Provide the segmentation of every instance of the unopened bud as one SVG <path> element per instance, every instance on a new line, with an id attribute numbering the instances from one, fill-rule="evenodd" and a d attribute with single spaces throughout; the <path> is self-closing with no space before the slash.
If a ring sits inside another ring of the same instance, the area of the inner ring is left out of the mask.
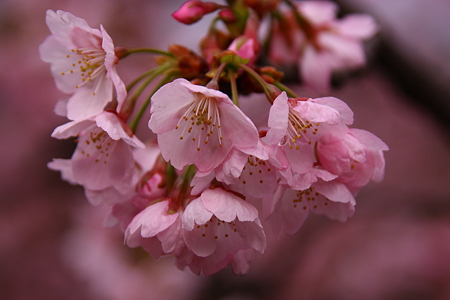
<path id="1" fill-rule="evenodd" d="M 173 54 L 176 58 L 178 58 L 185 55 L 189 55 L 192 51 L 189 49 L 183 46 L 177 44 L 173 44 L 168 47 L 169 52 Z"/>
<path id="2" fill-rule="evenodd" d="M 175 19 L 182 23 L 189 25 L 194 23 L 200 20 L 204 15 L 212 12 L 223 6 L 213 2 L 204 2 L 196 0 L 186 1 L 177 11 L 175 11 L 172 15 Z"/>

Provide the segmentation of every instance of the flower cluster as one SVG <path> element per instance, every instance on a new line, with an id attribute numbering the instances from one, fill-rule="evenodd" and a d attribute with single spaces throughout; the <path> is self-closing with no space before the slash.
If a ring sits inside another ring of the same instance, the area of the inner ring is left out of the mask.
<path id="1" fill-rule="evenodd" d="M 60 139 L 76 137 L 77 147 L 71 159 L 53 159 L 48 168 L 60 171 L 65 181 L 83 186 L 88 200 L 94 205 L 103 204 L 111 209 L 105 224 L 119 226 L 124 232 L 126 244 L 131 247 L 142 247 L 156 259 L 166 255 L 175 256 L 178 268 L 188 267 L 195 274 L 210 275 L 230 265 L 236 274 L 246 274 L 255 250 L 262 253 L 266 247 L 266 230 L 292 235 L 298 231 L 311 211 L 343 222 L 354 213 L 356 193 L 371 180 L 380 181 L 384 174 L 384 151 L 389 149 L 379 138 L 369 132 L 348 127 L 353 123 L 353 111 L 342 101 L 333 97 L 311 98 L 299 97 L 281 82 L 282 73 L 273 66 L 260 66 L 261 61 L 299 61 L 303 81 L 319 88 L 328 88 L 331 72 L 362 65 L 364 61 L 361 40 L 373 34 L 377 27 L 369 16 L 352 16 L 335 21 L 336 6 L 327 2 L 301 2 L 296 6 L 290 1 L 234 1 L 221 5 L 212 2 L 188 1 L 171 16 L 188 25 L 199 20 L 206 14 L 218 11 L 206 35 L 200 43 L 201 55 L 180 45 L 171 45 L 167 51 L 148 48 L 116 48 L 103 26 L 99 30 L 90 28 L 85 21 L 66 12 L 48 10 L 46 20 L 51 34 L 39 48 L 42 59 L 49 63 L 58 88 L 70 96 L 58 102 L 55 112 L 68 118 L 69 122 L 56 128 L 51 136 Z M 156 55 L 156 66 L 125 86 L 115 69 L 116 64 L 129 55 L 142 52 Z M 260 92 L 262 101 L 271 102 L 267 126 L 257 127 L 239 106 L 240 95 Z M 151 114 L 148 126 L 158 139 L 143 143 L 134 133 L 149 105 Z M 267 18 L 271 19 L 268 43 L 260 42 L 260 24 Z M 138 107 L 137 100 L 150 85 L 153 89 L 150 97 Z M 216 25 L 222 21 L 226 30 Z"/>

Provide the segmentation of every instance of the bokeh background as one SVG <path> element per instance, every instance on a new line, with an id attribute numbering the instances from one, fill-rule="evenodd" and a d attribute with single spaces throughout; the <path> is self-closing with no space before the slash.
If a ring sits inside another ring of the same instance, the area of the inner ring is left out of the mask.
<path id="1" fill-rule="evenodd" d="M 33 299 L 94 299 L 98 300 L 191 299 L 251 300 L 255 299 L 380 300 L 400 299 L 450 300 L 450 17 L 450 2 L 443 0 L 338 0 L 342 14 L 360 12 L 372 14 L 381 26 L 380 33 L 367 44 L 369 63 L 365 70 L 335 79 L 336 87 L 331 94 L 347 102 L 355 113 L 354 127 L 369 130 L 384 140 L 391 148 L 386 154 L 386 176 L 382 183 L 371 183 L 358 194 L 356 215 L 345 223 L 331 221 L 321 216 L 311 216 L 296 236 L 270 237 L 265 255 L 256 255 L 248 275 L 236 277 L 228 268 L 211 277 L 197 277 L 189 272 L 176 269 L 171 258 L 155 261 L 139 250 L 126 248 L 119 229 L 102 228 L 105 208 L 89 206 L 81 189 L 61 181 L 59 173 L 48 170 L 46 164 L 53 158 L 69 158 L 75 146 L 73 141 L 61 141 L 50 138 L 51 130 L 67 121 L 53 114 L 54 105 L 63 95 L 56 90 L 48 65 L 39 60 L 38 47 L 49 33 L 45 23 L 45 11 L 61 9 L 85 19 L 95 29 L 102 23 L 117 45 L 133 47 L 143 46 L 164 49 L 171 43 L 186 45 L 196 50 L 197 41 L 206 31 L 207 21 L 184 27 L 169 16 L 184 1 L 125 0 L 0 0 L 0 300 Z M 153 65 L 152 59 L 139 55 L 125 59 L 119 66 L 119 72 L 126 82 Z M 290 85 L 299 95 L 315 96 L 300 86 Z M 241 101 L 244 109 L 252 109 L 253 98 Z M 143 137 L 149 134 L 144 125 L 138 133 Z M 263 114 L 253 114 L 254 119 L 262 118 Z"/>

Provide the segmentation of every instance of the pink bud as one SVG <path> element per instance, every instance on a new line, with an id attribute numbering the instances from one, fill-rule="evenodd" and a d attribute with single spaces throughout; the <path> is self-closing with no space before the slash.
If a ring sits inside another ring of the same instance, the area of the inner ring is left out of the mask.
<path id="1" fill-rule="evenodd" d="M 204 2 L 196 0 L 192 0 L 184 3 L 177 11 L 172 14 L 172 18 L 173 17 L 180 22 L 188 25 L 192 24 L 200 20 L 204 15 L 212 12 L 223 6 L 213 2 Z"/>

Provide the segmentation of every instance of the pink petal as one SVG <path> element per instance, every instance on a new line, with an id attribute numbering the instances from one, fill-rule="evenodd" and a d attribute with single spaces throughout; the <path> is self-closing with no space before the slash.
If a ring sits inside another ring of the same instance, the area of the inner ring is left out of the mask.
<path id="1" fill-rule="evenodd" d="M 325 182 L 320 180 L 314 184 L 314 188 L 315 188 L 317 192 L 323 195 L 332 201 L 336 202 L 356 204 L 355 200 L 353 196 L 346 186 L 342 183 L 338 182 L 334 180 L 333 181 Z"/>
<path id="2" fill-rule="evenodd" d="M 218 219 L 226 222 L 230 222 L 235 221 L 236 217 L 241 221 L 255 221 L 258 216 L 258 212 L 256 208 L 235 195 L 220 188 L 210 189 L 206 190 L 202 193 L 201 198 L 205 208 L 210 212 L 214 214 Z"/>
<path id="3" fill-rule="evenodd" d="M 207 172 L 220 165 L 227 156 L 228 152 L 231 148 L 230 140 L 226 139 L 222 140 L 222 147 L 219 146 L 218 139 L 211 139 L 208 145 L 198 145 L 198 140 L 194 141 L 192 140 L 195 136 L 193 131 L 189 134 L 185 134 L 184 138 L 180 140 L 180 131 L 173 130 L 165 133 L 158 134 L 158 142 L 163 156 L 166 161 L 170 161 L 173 166 L 178 169 L 181 169 L 187 165 L 194 164 L 202 172 Z M 197 150 L 198 147 L 201 150 Z"/>
<path id="4" fill-rule="evenodd" d="M 255 222 L 239 222 L 235 225 L 237 230 L 244 239 L 247 247 L 250 247 L 262 253 L 263 253 L 266 247 L 266 237 L 263 229 L 259 219 L 256 219 Z"/>
<path id="5" fill-rule="evenodd" d="M 241 151 L 233 148 L 228 156 L 225 160 L 221 167 L 218 167 L 215 171 L 217 180 L 218 180 L 227 184 L 235 183 L 241 174 L 244 167 L 248 160 L 248 155 Z"/>
<path id="6" fill-rule="evenodd" d="M 214 171 L 202 172 L 197 171 L 193 178 L 191 182 L 191 186 L 194 188 L 191 191 L 191 195 L 196 195 L 200 194 L 209 187 L 211 182 L 215 177 L 215 173 Z"/>
<path id="7" fill-rule="evenodd" d="M 311 122 L 321 122 L 319 123 L 325 122 L 329 124 L 334 125 L 339 123 L 340 119 L 339 111 L 327 105 L 323 105 L 319 103 L 312 99 L 306 101 L 298 101 L 296 106 L 293 109 L 299 113 L 302 118 Z"/>
<path id="8" fill-rule="evenodd" d="M 249 263 L 253 258 L 253 251 L 252 249 L 249 249 L 245 250 L 241 250 L 236 253 L 233 257 L 233 259 L 231 264 L 233 269 L 233 273 L 237 275 L 243 275 L 247 273 L 249 269 Z"/>
<path id="9" fill-rule="evenodd" d="M 298 198 L 297 194 L 299 191 L 288 189 L 284 194 L 281 201 L 281 210 L 277 213 L 280 214 L 277 218 L 281 218 L 282 226 L 283 230 L 289 235 L 295 234 L 302 226 L 304 222 L 308 216 L 309 212 L 308 206 L 304 203 L 300 202 L 296 202 Z M 305 202 L 305 200 L 302 201 Z"/>
<path id="10" fill-rule="evenodd" d="M 107 71 L 106 77 L 111 79 L 115 87 L 117 95 L 117 99 L 119 104 L 116 111 L 119 111 L 125 99 L 127 94 L 125 85 L 119 76 L 116 70 L 115 66 L 117 63 L 118 59 L 114 51 L 114 46 L 113 42 L 111 38 L 101 24 L 100 28 L 102 33 L 103 40 L 102 41 L 102 47 L 105 51 L 106 55 L 104 63 Z"/>
<path id="11" fill-rule="evenodd" d="M 232 102 L 229 98 L 222 99 L 218 104 L 219 107 L 224 137 L 229 139 L 234 147 L 239 148 L 250 148 L 255 146 L 258 142 L 259 138 L 257 130 L 255 126 L 251 120 L 235 105 Z"/>
<path id="12" fill-rule="evenodd" d="M 132 234 L 140 228 L 141 236 L 146 238 L 155 236 L 159 233 L 163 231 L 173 224 L 178 218 L 178 213 L 167 214 L 169 201 L 165 200 L 165 201 L 158 202 L 149 206 L 137 215 L 134 218 L 127 228 L 126 234 Z"/>
<path id="13" fill-rule="evenodd" d="M 389 147 L 378 137 L 370 132 L 361 129 L 351 128 L 350 131 L 354 136 L 360 140 L 362 144 L 363 144 L 368 148 L 375 151 L 388 151 Z"/>
<path id="14" fill-rule="evenodd" d="M 97 30 L 90 28 L 86 21 L 71 14 L 70 13 L 59 10 L 55 12 L 51 10 L 47 10 L 46 15 L 46 21 L 47 25 L 54 36 L 61 41 L 66 43 L 69 48 L 78 48 L 79 45 L 71 44 L 71 33 L 74 28 L 78 28 L 95 36 L 99 38 L 101 37 L 100 32 Z"/>
<path id="15" fill-rule="evenodd" d="M 59 90 L 67 94 L 75 92 L 76 86 L 80 84 L 80 75 L 76 73 L 70 73 L 73 63 L 77 63 L 77 57 L 67 58 L 67 56 L 70 50 L 56 38 L 54 36 L 50 36 L 39 46 L 40 58 L 45 62 L 51 63 L 51 72 L 55 80 L 56 85 Z M 63 72 L 66 75 L 62 75 Z"/>
<path id="16" fill-rule="evenodd" d="M 79 135 L 82 131 L 86 130 L 94 124 L 95 123 L 91 120 L 84 120 L 80 121 L 72 121 L 65 124 L 61 125 L 54 129 L 54 130 L 51 136 L 58 139 L 64 139 L 75 136 Z"/>
<path id="17" fill-rule="evenodd" d="M 342 69 L 354 68 L 363 66 L 366 60 L 364 51 L 362 43 L 360 41 L 349 38 L 342 36 L 329 32 L 325 32 L 319 35 L 319 40 L 320 44 L 324 46 L 332 55 L 331 59 L 333 63 L 333 70 Z"/>
<path id="18" fill-rule="evenodd" d="M 215 235 L 212 226 L 206 227 L 202 226 L 200 227 L 196 227 L 190 231 L 185 230 L 183 234 L 184 235 L 185 243 L 194 254 L 201 257 L 205 257 L 210 255 L 215 252 L 218 245 L 215 239 L 214 240 Z"/>
<path id="19" fill-rule="evenodd" d="M 307 85 L 318 91 L 327 91 L 330 89 L 330 85 L 331 75 L 334 68 L 335 63 L 333 58 L 331 54 L 325 50 L 320 52 L 316 52 L 312 45 L 306 45 L 304 49 L 304 53 L 300 61 L 299 71 L 300 69 L 300 76 L 305 83 Z"/>
<path id="20" fill-rule="evenodd" d="M 59 171 L 61 172 L 61 175 L 62 179 L 74 185 L 79 183 L 74 179 L 72 171 L 72 163 L 70 159 L 53 159 L 52 162 L 47 163 L 47 167 L 52 170 Z"/>
<path id="21" fill-rule="evenodd" d="M 195 95 L 190 90 L 185 87 L 185 84 L 191 84 L 185 79 L 180 78 L 163 86 L 152 96 L 151 117 L 148 124 L 150 129 L 155 133 L 159 134 L 167 132 L 174 129 L 190 104 L 195 100 Z"/>
<path id="22" fill-rule="evenodd" d="M 320 98 L 317 98 L 310 100 L 318 104 L 325 105 L 335 109 L 339 112 L 340 120 L 347 125 L 351 125 L 353 122 L 353 116 L 354 116 L 353 112 L 347 104 L 343 101 L 337 98 L 333 97 L 324 97 Z"/>
<path id="23" fill-rule="evenodd" d="M 330 1 L 305 1 L 298 4 L 299 11 L 311 22 L 316 25 L 322 25 L 323 23 L 327 23 L 334 20 L 336 16 L 338 10 L 338 6 L 334 3 Z"/>
<path id="24" fill-rule="evenodd" d="M 378 27 L 373 17 L 369 15 L 361 14 L 353 14 L 347 16 L 340 20 L 336 21 L 333 27 L 337 29 L 341 35 L 347 36 L 358 39 L 366 39 L 371 37 L 378 31 Z"/>
<path id="25" fill-rule="evenodd" d="M 288 99 L 286 92 L 282 92 L 275 100 L 270 110 L 268 122 L 269 130 L 267 133 L 265 140 L 272 145 L 278 145 L 285 136 L 287 132 L 289 108 Z"/>
<path id="26" fill-rule="evenodd" d="M 185 243 L 183 237 L 182 224 L 181 219 L 178 214 L 178 217 L 173 224 L 171 224 L 168 228 L 161 232 L 157 234 L 157 238 L 161 241 L 162 248 L 165 253 L 170 253 L 175 256 L 179 255 L 182 250 L 185 246 Z"/>
<path id="27" fill-rule="evenodd" d="M 67 104 L 67 117 L 72 120 L 83 120 L 94 116 L 102 112 L 106 105 L 108 103 L 112 100 L 113 84 L 111 80 L 105 78 L 104 75 L 99 75 L 93 80 L 78 88 L 70 98 Z"/>
<path id="28" fill-rule="evenodd" d="M 134 168 L 134 163 L 132 155 L 131 147 L 122 140 L 115 141 L 108 137 L 105 132 L 100 136 L 98 130 L 94 131 L 91 130 L 80 137 L 78 145 L 72 157 L 72 167 L 75 180 L 86 188 L 96 190 L 104 189 L 112 185 L 119 184 L 124 178 L 131 168 Z M 94 137 L 89 137 L 92 132 Z"/>
<path id="29" fill-rule="evenodd" d="M 127 125 L 120 120 L 117 115 L 109 112 L 102 112 L 95 117 L 96 122 L 97 126 L 101 128 L 108 133 L 108 134 L 113 140 L 117 140 L 121 139 L 131 146 L 141 148 L 142 150 L 146 146 L 133 134 L 130 138 L 129 132 L 131 132 L 130 128 L 128 133 L 124 129 Z"/>
<path id="30" fill-rule="evenodd" d="M 190 232 L 194 229 L 195 224 L 202 225 L 209 221 L 213 215 L 213 213 L 207 210 L 204 205 L 200 198 L 197 198 L 190 202 L 187 206 L 182 216 L 183 228 Z"/>

